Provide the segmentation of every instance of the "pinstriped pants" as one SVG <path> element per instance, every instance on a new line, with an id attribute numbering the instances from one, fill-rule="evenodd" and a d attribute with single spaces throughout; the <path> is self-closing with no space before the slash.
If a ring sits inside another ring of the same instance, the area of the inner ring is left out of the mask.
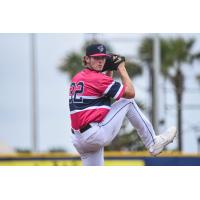
<path id="1" fill-rule="evenodd" d="M 139 136 L 146 147 L 148 149 L 150 145 L 154 143 L 154 140 L 156 136 L 152 126 L 148 119 L 144 116 L 134 100 L 135 99 L 126 99 L 122 98 L 114 103 L 113 103 L 109 112 L 101 123 L 91 123 L 92 127 L 83 133 L 82 134 L 78 133 L 78 132 L 72 135 L 72 141 L 75 147 L 79 153 L 81 157 L 84 166 L 100 166 L 104 164 L 104 146 L 109 145 L 112 141 L 118 134 L 123 122 L 124 118 L 127 117 L 130 122 L 137 131 Z"/>

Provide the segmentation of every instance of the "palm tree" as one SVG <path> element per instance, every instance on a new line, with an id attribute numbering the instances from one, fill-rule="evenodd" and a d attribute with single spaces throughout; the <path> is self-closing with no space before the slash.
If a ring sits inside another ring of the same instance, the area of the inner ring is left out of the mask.
<path id="1" fill-rule="evenodd" d="M 80 71 L 84 68 L 82 60 L 82 57 L 80 53 L 72 52 L 63 59 L 63 63 L 59 66 L 60 71 L 65 72 L 69 73 L 68 74 L 71 78 Z"/>
<path id="2" fill-rule="evenodd" d="M 182 151 L 182 104 L 184 89 L 184 81 L 185 79 L 182 68 L 183 64 L 187 64 L 191 65 L 193 61 L 199 58 L 199 53 L 194 54 L 193 52 L 192 54 L 192 49 L 195 43 L 195 41 L 192 37 L 192 39 L 185 40 L 184 38 L 175 38 L 171 39 L 161 39 L 161 71 L 164 77 L 170 80 L 174 87 L 176 98 L 177 121 L 178 133 L 179 131 L 178 138 L 178 150 Z M 150 72 L 152 69 L 153 51 L 153 42 L 151 38 L 145 38 L 142 42 L 140 47 L 139 50 L 139 54 L 142 60 L 146 62 L 150 69 L 149 68 Z M 170 69 L 173 68 L 175 72 L 174 75 L 170 74 Z"/>
<path id="3" fill-rule="evenodd" d="M 169 39 L 168 43 L 169 45 L 169 49 L 171 53 L 171 59 L 172 65 L 171 65 L 175 70 L 175 74 L 171 76 L 169 72 L 168 75 L 167 75 L 171 81 L 174 86 L 176 97 L 177 117 L 178 133 L 178 148 L 181 152 L 182 150 L 182 106 L 184 89 L 184 85 L 185 77 L 182 68 L 183 64 L 187 64 L 191 65 L 196 59 L 199 59 L 199 53 L 193 53 L 192 50 L 195 43 L 195 39 L 191 38 L 191 39 L 186 40 L 183 38 L 178 38 L 176 39 Z"/>

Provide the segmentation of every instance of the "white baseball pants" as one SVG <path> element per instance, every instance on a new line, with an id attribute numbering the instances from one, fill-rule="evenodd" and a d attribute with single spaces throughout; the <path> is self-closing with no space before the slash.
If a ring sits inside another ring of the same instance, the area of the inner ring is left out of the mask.
<path id="1" fill-rule="evenodd" d="M 142 141 L 148 150 L 150 145 L 154 143 L 154 140 L 156 136 L 152 126 L 148 119 L 144 116 L 139 108 L 133 99 L 126 99 L 122 98 L 118 101 L 117 101 L 111 105 L 111 109 L 104 119 L 101 123 L 92 123 L 90 124 L 92 127 L 83 133 L 77 132 L 74 134 L 72 134 L 72 141 L 75 147 L 79 153 L 81 157 L 84 166 L 100 166 L 104 164 L 104 146 L 109 145 L 119 132 L 123 122 L 123 121 L 126 116 L 136 130 Z"/>

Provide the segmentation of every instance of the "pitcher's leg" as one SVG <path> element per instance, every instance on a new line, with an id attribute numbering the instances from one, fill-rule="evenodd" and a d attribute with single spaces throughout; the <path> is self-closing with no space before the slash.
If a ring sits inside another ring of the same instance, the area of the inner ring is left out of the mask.
<path id="1" fill-rule="evenodd" d="M 134 100 L 135 99 L 132 99 L 132 103 L 131 106 L 130 106 L 126 116 L 128 116 L 127 117 L 131 123 L 136 129 L 138 133 L 138 134 L 146 147 L 149 148 L 151 144 L 154 144 L 155 142 L 155 138 L 156 136 L 153 128 L 151 123 L 150 122 L 144 115 L 139 108 Z"/>
<path id="2" fill-rule="evenodd" d="M 128 111 L 130 106 L 132 103 L 132 101 L 127 99 L 120 99 L 120 100 L 112 104 L 111 109 L 103 121 L 104 122 L 99 123 L 100 128 L 101 126 L 100 134 L 103 138 L 104 142 L 104 146 L 108 145 L 116 136 L 118 133 L 122 125 L 124 119 Z"/>
<path id="3" fill-rule="evenodd" d="M 81 159 L 83 163 L 84 166 L 103 166 L 104 164 L 104 149 L 102 146 L 98 151 L 94 152 L 85 153 L 81 155 Z"/>

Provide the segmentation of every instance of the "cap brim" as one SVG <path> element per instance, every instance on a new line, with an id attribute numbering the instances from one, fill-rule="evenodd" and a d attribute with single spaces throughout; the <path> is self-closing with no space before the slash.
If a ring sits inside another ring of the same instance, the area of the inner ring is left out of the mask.
<path id="1" fill-rule="evenodd" d="M 102 53 L 98 53 L 98 54 L 89 55 L 92 57 L 98 57 L 103 56 L 108 57 L 110 55 Z"/>

